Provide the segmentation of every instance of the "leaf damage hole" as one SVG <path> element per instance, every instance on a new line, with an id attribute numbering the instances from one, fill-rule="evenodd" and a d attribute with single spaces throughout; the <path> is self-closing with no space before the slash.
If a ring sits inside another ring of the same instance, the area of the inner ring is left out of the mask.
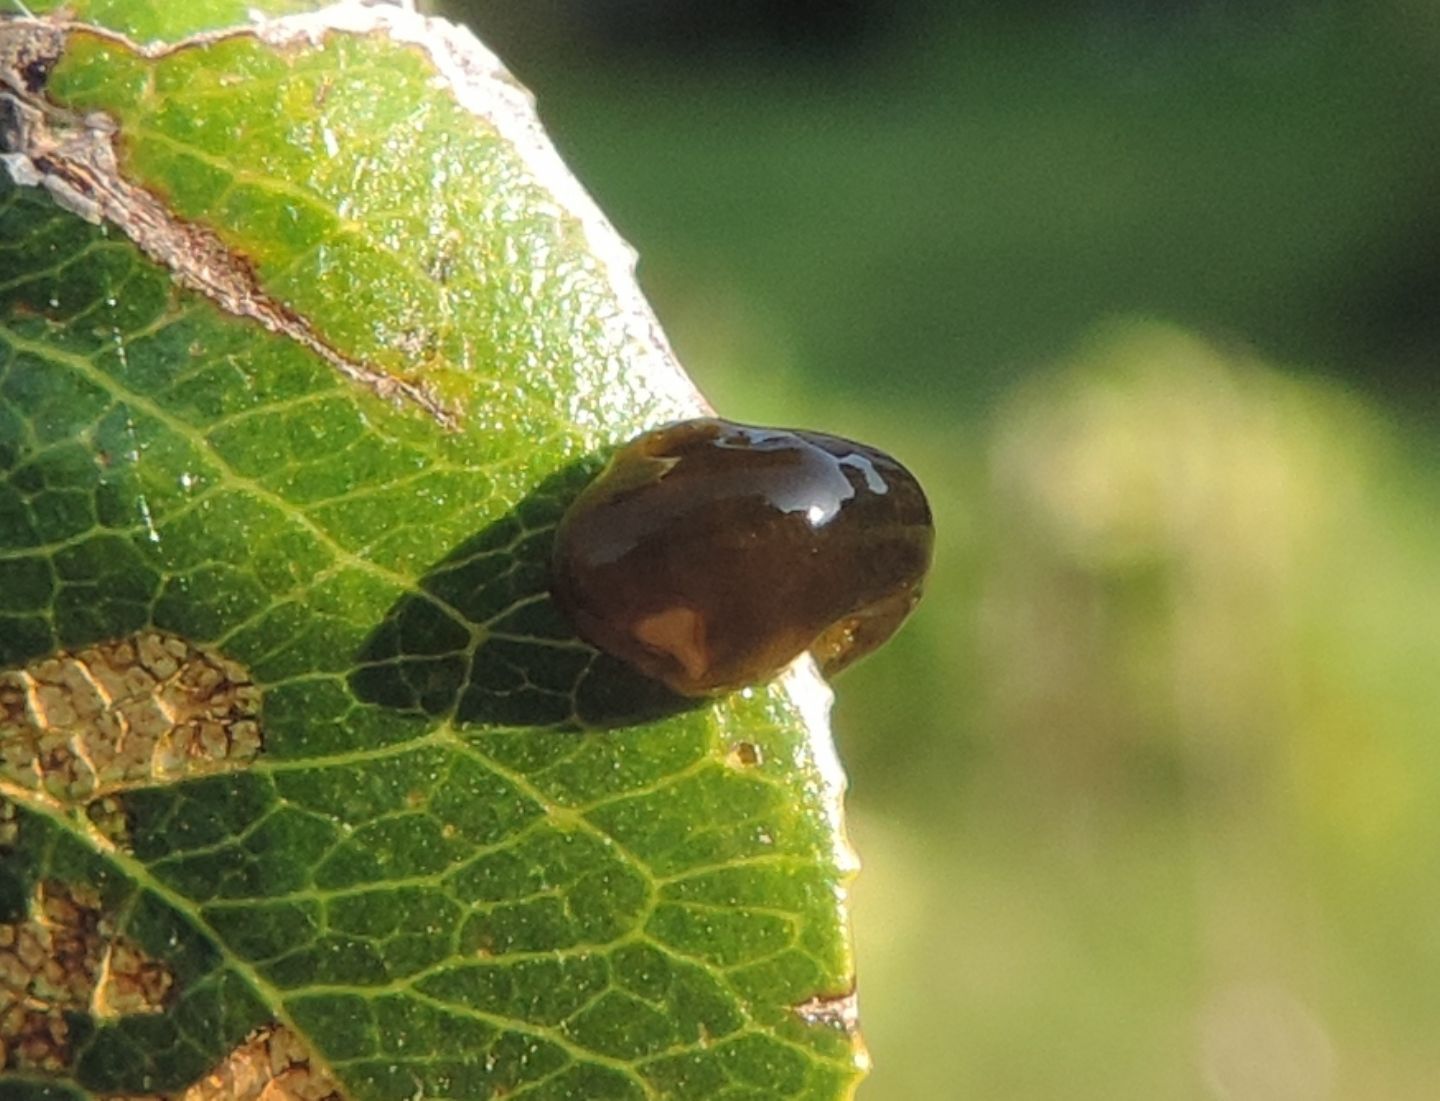
<path id="1" fill-rule="evenodd" d="M 69 1015 L 82 1012 L 101 1019 L 162 1012 L 174 985 L 169 967 L 145 954 L 137 945 L 116 931 L 112 919 L 103 912 L 98 895 L 89 888 L 41 880 L 30 901 L 28 914 L 22 922 L 0 924 L 0 1067 L 11 1070 L 56 1073 L 66 1070 L 72 1061 Z"/>
<path id="2" fill-rule="evenodd" d="M 262 750 L 261 693 L 244 667 L 213 650 L 161 631 L 145 630 L 126 638 L 41 658 L 20 669 L 0 672 L 0 779 L 74 807 L 87 802 L 86 813 L 99 832 L 115 841 L 123 831 L 123 808 L 108 795 L 131 788 L 181 780 L 241 768 L 253 761 Z"/>
<path id="3" fill-rule="evenodd" d="M 841 994 L 818 994 L 804 1002 L 792 1006 L 795 1013 L 808 1024 L 837 1030 L 851 1036 L 858 1036 L 859 1026 L 858 999 L 853 985 L 849 991 Z"/>
<path id="4" fill-rule="evenodd" d="M 738 770 L 744 770 L 757 767 L 764 763 L 764 755 L 760 746 L 748 741 L 739 741 L 732 745 L 726 757 L 726 763 L 732 768 Z"/>

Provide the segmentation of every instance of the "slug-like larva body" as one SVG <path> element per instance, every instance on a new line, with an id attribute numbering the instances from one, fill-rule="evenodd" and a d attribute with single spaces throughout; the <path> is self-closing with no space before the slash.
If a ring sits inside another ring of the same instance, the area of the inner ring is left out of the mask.
<path id="1" fill-rule="evenodd" d="M 829 675 L 887 640 L 917 601 L 932 552 L 933 530 L 928 502 L 914 477 L 889 455 L 842 438 L 803 431 L 762 428 L 705 418 L 664 425 L 629 441 L 569 507 L 558 530 L 552 563 L 552 594 L 582 638 L 686 696 L 705 696 L 768 679 L 808 648 Z"/>

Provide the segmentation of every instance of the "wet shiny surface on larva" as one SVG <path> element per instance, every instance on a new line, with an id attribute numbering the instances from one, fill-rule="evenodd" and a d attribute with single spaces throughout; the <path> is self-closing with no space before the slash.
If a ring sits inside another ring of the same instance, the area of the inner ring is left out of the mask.
<path id="1" fill-rule="evenodd" d="M 842 438 L 801 431 L 761 428 L 706 418 L 663 426 L 628 442 L 572 504 L 560 524 L 552 564 L 552 593 L 581 637 L 684 695 L 709 695 L 767 679 L 809 648 L 829 674 L 888 639 L 914 605 L 931 558 L 933 533 L 929 507 L 915 478 L 889 455 Z"/>

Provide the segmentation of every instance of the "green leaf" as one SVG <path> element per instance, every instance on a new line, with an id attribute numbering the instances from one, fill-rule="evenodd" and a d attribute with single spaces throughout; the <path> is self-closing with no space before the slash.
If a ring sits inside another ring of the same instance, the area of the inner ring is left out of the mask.
<path id="1" fill-rule="evenodd" d="M 0 21 L 0 819 L 0 1097 L 239 1096 L 277 1071 L 297 1097 L 834 1099 L 851 1095 L 862 1068 L 843 897 L 852 868 L 839 821 L 840 776 L 826 729 L 827 692 L 806 661 L 773 686 L 702 704 L 674 699 L 578 642 L 546 597 L 548 543 L 565 504 L 615 445 L 643 427 L 703 410 L 633 284 L 630 255 L 553 154 L 523 93 L 468 33 L 399 9 L 353 4 L 251 25 L 240 3 L 73 0 L 57 16 Z"/>

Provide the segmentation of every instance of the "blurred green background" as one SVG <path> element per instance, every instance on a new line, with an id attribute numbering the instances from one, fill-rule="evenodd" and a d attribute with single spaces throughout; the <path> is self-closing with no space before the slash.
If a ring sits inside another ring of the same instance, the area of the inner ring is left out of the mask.
<path id="1" fill-rule="evenodd" d="M 876 1071 L 860 1093 L 868 1101 L 1179 1099 L 1430 1101 L 1440 1096 L 1440 207 L 1440 5 L 1419 0 L 1286 4 L 1122 0 L 994 6 L 846 0 L 456 0 L 452 5 L 531 87 L 559 147 L 642 258 L 639 273 L 684 363 L 726 416 L 849 433 L 900 455 L 930 488 L 940 532 L 929 596 L 901 637 L 839 682 L 838 738 L 851 778 L 851 828 L 866 867 L 855 890 L 863 1020 Z"/>

